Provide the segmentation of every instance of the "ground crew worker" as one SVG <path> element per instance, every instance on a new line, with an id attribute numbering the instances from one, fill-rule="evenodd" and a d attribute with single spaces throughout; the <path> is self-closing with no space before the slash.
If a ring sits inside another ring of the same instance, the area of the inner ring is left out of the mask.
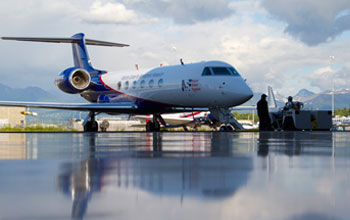
<path id="1" fill-rule="evenodd" d="M 294 107 L 293 99 L 291 95 L 290 97 L 289 95 L 288 100 L 285 105 L 284 110 L 287 110 L 295 108 Z"/>
<path id="2" fill-rule="evenodd" d="M 257 104 L 257 110 L 259 118 L 259 130 L 272 130 L 271 122 L 269 114 L 268 105 L 267 101 L 266 100 L 267 95 L 266 94 L 262 94 L 260 99 Z"/>

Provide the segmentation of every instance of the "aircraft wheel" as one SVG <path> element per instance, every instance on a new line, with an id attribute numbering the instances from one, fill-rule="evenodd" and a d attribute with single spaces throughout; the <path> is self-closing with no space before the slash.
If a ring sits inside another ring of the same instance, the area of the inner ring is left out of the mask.
<path id="1" fill-rule="evenodd" d="M 149 121 L 150 122 L 147 122 L 146 126 L 146 130 L 147 132 L 151 132 L 155 130 L 155 126 L 154 123 Z"/>
<path id="2" fill-rule="evenodd" d="M 98 130 L 98 124 L 95 120 L 93 123 L 90 121 L 88 121 L 84 126 L 84 132 L 97 132 Z"/>
<path id="3" fill-rule="evenodd" d="M 229 125 L 227 126 L 222 125 L 219 129 L 219 131 L 224 132 L 228 132 L 233 131 L 233 127 Z"/>
<path id="4" fill-rule="evenodd" d="M 233 131 L 233 127 L 229 125 L 227 126 L 226 127 L 226 131 Z"/>
<path id="5" fill-rule="evenodd" d="M 95 121 L 91 124 L 93 125 L 92 128 L 93 133 L 94 132 L 98 132 L 98 125 L 97 121 Z"/>

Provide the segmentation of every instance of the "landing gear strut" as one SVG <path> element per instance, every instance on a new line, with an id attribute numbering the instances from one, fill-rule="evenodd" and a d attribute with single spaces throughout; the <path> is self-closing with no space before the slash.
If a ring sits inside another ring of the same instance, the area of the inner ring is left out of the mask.
<path id="1" fill-rule="evenodd" d="M 95 119 L 95 112 L 89 112 L 89 119 L 84 125 L 84 132 L 97 132 L 98 130 L 98 124 Z"/>
<path id="2" fill-rule="evenodd" d="M 148 121 L 146 124 L 146 130 L 147 132 L 160 131 L 160 125 L 159 121 L 160 122 L 165 126 L 166 126 L 166 124 L 164 120 L 161 116 L 160 114 L 155 114 L 153 115 L 153 119 L 152 121 Z"/>

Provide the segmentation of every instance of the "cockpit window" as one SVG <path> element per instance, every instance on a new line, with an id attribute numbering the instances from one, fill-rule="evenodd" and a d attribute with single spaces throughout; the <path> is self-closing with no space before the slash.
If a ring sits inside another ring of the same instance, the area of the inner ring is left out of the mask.
<path id="1" fill-rule="evenodd" d="M 214 73 L 214 75 L 219 75 L 223 76 L 224 75 L 232 75 L 232 73 L 225 67 L 212 67 L 212 69 Z"/>
<path id="2" fill-rule="evenodd" d="M 240 76 L 237 70 L 232 67 L 229 67 L 230 72 L 231 71 L 234 76 Z"/>
<path id="3" fill-rule="evenodd" d="M 208 76 L 212 75 L 210 69 L 207 67 L 205 67 L 202 73 L 202 76 Z"/>

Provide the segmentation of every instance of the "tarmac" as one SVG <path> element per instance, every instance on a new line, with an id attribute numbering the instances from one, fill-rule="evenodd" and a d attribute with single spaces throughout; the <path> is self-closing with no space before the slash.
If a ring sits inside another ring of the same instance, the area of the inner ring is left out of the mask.
<path id="1" fill-rule="evenodd" d="M 158 132 L 117 132 L 115 133 L 0 133 L 0 219 L 170 219 L 286 219 L 290 220 L 309 219 L 350 219 L 350 132 Z"/>

